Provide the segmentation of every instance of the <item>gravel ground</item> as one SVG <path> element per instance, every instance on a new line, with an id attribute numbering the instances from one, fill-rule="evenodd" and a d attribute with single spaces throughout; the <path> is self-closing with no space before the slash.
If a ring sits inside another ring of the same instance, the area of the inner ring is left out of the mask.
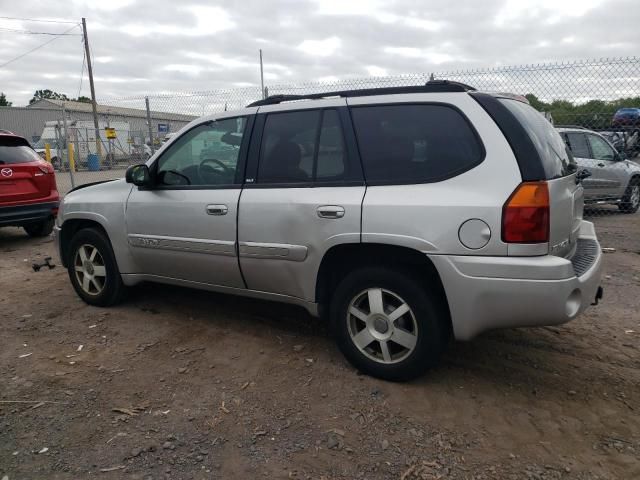
<path id="1" fill-rule="evenodd" d="M 604 301 L 571 323 L 560 327 L 496 331 L 470 342 L 452 344 L 440 367 L 417 381 L 403 384 L 388 383 L 357 374 L 337 352 L 323 324 L 296 307 L 150 284 L 133 290 L 125 304 L 109 309 L 89 307 L 76 298 L 62 267 L 32 272 L 31 262 L 55 255 L 51 239 L 30 239 L 17 229 L 0 229 L 0 478 L 7 479 L 154 479 L 269 478 L 322 479 L 346 478 L 391 479 L 640 479 L 640 215 L 613 215 L 595 219 L 603 247 L 616 247 L 616 252 L 605 254 Z"/>

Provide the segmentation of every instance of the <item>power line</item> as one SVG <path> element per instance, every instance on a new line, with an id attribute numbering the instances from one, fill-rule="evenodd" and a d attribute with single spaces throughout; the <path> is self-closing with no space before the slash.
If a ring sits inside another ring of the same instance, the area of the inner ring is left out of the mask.
<path id="1" fill-rule="evenodd" d="M 0 68 L 1 68 L 28 55 L 33 52 L 42 48 L 52 42 L 61 37 L 59 35 L 55 37 L 18 56 L 4 63 L 0 64 Z M 72 30 L 78 26 L 77 24 L 62 33 L 62 35 Z"/>
<path id="2" fill-rule="evenodd" d="M 65 33 L 41 32 L 19 29 L 15 29 L 0 27 L 0 32 L 14 33 L 32 35 L 39 35 L 62 36 L 81 36 L 81 34 Z"/>
<path id="3" fill-rule="evenodd" d="M 0 16 L 0 19 L 19 20 L 23 21 L 36 22 L 48 23 L 71 24 L 77 24 L 77 22 L 71 21 L 64 21 L 54 20 L 40 19 L 26 18 L 16 17 Z"/>

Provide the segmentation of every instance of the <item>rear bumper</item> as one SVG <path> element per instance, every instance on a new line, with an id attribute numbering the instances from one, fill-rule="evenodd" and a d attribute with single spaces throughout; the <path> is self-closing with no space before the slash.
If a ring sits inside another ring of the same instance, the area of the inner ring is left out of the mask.
<path id="1" fill-rule="evenodd" d="M 59 200 L 53 202 L 33 203 L 22 205 L 4 207 L 0 207 L 0 226 L 22 226 L 47 220 L 56 216 L 57 210 L 59 206 Z"/>
<path id="2" fill-rule="evenodd" d="M 570 321 L 586 309 L 595 299 L 600 283 L 602 264 L 602 254 L 592 223 L 583 221 L 580 232 L 578 248 L 572 260 L 548 255 L 537 257 L 495 257 L 430 255 L 431 259 L 438 270 L 447 295 L 455 337 L 460 340 L 469 340 L 482 332 L 490 329 L 561 324 Z"/>

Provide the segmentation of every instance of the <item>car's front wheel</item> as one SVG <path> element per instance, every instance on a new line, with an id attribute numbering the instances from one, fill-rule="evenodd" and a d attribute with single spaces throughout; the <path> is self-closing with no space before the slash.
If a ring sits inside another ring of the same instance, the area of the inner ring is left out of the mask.
<path id="1" fill-rule="evenodd" d="M 625 213 L 633 213 L 637 212 L 640 207 L 640 179 L 634 177 L 631 181 L 619 206 L 620 210 Z"/>
<path id="2" fill-rule="evenodd" d="M 331 307 L 331 321 L 332 331 L 340 349 L 347 359 L 360 371 L 379 378 L 396 381 L 415 378 L 437 363 L 447 344 L 449 328 L 448 312 L 435 292 L 415 275 L 393 269 L 374 267 L 358 269 L 347 275 L 337 288 L 333 297 Z"/>
<path id="3" fill-rule="evenodd" d="M 29 236 L 34 237 L 45 237 L 51 234 L 54 226 L 55 220 L 52 218 L 41 222 L 28 224 L 23 227 L 25 231 Z"/>
<path id="4" fill-rule="evenodd" d="M 88 304 L 98 306 L 109 306 L 117 303 L 123 298 L 125 287 L 122 281 L 111 245 L 105 234 L 100 229 L 86 228 L 77 232 L 71 240 L 67 263 L 68 263 L 68 272 L 72 285 L 79 296 Z"/>

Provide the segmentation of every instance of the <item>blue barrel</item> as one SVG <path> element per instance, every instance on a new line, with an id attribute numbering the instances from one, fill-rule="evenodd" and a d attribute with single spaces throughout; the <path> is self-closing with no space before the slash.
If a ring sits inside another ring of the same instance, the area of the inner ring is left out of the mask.
<path id="1" fill-rule="evenodd" d="M 98 155 L 96 154 L 89 154 L 88 157 L 87 162 L 87 166 L 89 171 L 99 171 L 100 168 Z"/>

